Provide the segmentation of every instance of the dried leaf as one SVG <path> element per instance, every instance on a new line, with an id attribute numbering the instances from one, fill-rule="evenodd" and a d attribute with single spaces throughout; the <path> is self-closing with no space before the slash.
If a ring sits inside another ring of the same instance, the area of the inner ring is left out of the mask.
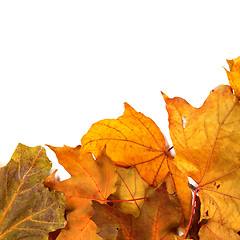
<path id="1" fill-rule="evenodd" d="M 135 217 L 138 217 L 140 213 L 141 208 L 144 202 L 144 199 L 142 200 L 139 199 L 144 198 L 148 196 L 153 188 L 150 188 L 148 184 L 141 178 L 135 168 L 130 168 L 126 169 L 126 168 L 117 167 L 117 172 L 119 177 L 117 183 L 116 182 L 117 188 L 117 189 L 115 193 L 113 193 L 110 199 L 113 200 L 123 200 L 120 202 L 114 202 L 114 206 L 118 207 L 121 211 L 127 214 L 131 214 Z"/>
<path id="2" fill-rule="evenodd" d="M 94 211 L 94 215 L 92 218 L 100 228 L 100 236 L 104 235 L 104 239 L 110 239 L 109 231 L 111 234 L 115 231 L 117 240 L 127 239 L 142 240 L 158 240 L 163 239 L 170 240 L 174 240 L 176 235 L 175 232 L 181 217 L 181 213 L 173 206 L 169 200 L 168 195 L 165 184 L 161 184 L 163 185 L 155 191 L 145 202 L 141 210 L 140 216 L 136 218 L 131 215 L 124 214 L 116 209 L 107 205 L 102 205 L 95 203 L 93 205 Z"/>
<path id="3" fill-rule="evenodd" d="M 220 223 L 226 227 L 234 229 L 236 231 L 240 231 L 240 217 L 238 213 L 240 210 L 240 189 L 235 187 L 240 185 L 240 149 L 239 145 L 240 133 L 240 104 L 238 100 L 231 90 L 230 86 L 220 86 L 213 90 L 201 108 L 194 108 L 181 98 L 175 98 L 171 99 L 164 95 L 169 115 L 170 132 L 176 154 L 174 161 L 181 169 L 199 185 L 199 195 L 201 202 L 201 219 L 212 219 Z"/>
<path id="4" fill-rule="evenodd" d="M 229 65 L 230 71 L 229 71 L 225 69 L 229 80 L 230 85 L 234 90 L 236 94 L 237 97 L 240 98 L 240 57 L 230 60 L 227 60 L 227 62 Z"/>
<path id="5" fill-rule="evenodd" d="M 72 198 L 67 198 L 67 207 L 66 211 L 67 217 L 67 223 L 66 227 L 62 230 L 60 234 L 57 238 L 57 240 L 67 240 L 65 239 L 80 240 L 85 239 L 92 240 L 96 239 L 96 236 L 100 239 L 103 239 L 96 235 L 96 234 L 98 230 L 98 229 L 95 223 L 90 219 L 93 213 L 92 207 L 91 204 L 91 200 L 86 199 L 74 198 L 70 197 Z"/>
<path id="6" fill-rule="evenodd" d="M 170 156 L 166 153 L 167 148 L 165 139 L 159 128 L 157 126 L 151 119 L 136 111 L 129 105 L 125 102 L 125 109 L 124 114 L 117 119 L 106 119 L 93 124 L 88 133 L 83 136 L 82 140 L 82 150 L 85 152 L 92 152 L 98 159 L 98 157 L 106 145 L 106 153 L 117 166 L 130 167 L 135 166 L 142 178 L 150 185 L 156 187 L 162 183 L 168 172 L 167 160 Z"/>
<path id="7" fill-rule="evenodd" d="M 210 220 L 208 223 L 203 225 L 200 230 L 199 233 L 200 240 L 210 240 L 208 239 L 215 240 L 220 240 L 224 239 L 235 240 L 240 240 L 240 236 L 235 232 L 231 229 L 229 229 L 214 221 Z"/>
<path id="8" fill-rule="evenodd" d="M 176 207 L 181 207 L 182 214 L 182 218 L 179 225 L 180 229 L 184 232 L 188 225 L 190 219 L 192 207 L 192 195 L 191 191 L 189 187 L 189 182 L 186 175 L 179 170 L 172 161 L 169 161 L 169 174 L 167 178 L 166 179 L 167 186 L 169 195 L 172 202 Z"/>
<path id="9" fill-rule="evenodd" d="M 71 178 L 60 182 L 54 180 L 54 174 L 45 180 L 45 185 L 52 189 L 62 191 L 67 197 L 67 207 L 66 211 L 67 219 L 67 226 L 62 230 L 56 240 L 70 239 L 83 240 L 87 239 L 90 240 L 98 240 L 103 239 L 96 234 L 98 230 L 95 223 L 90 219 L 93 213 L 91 205 L 91 200 L 96 200 L 102 203 L 105 203 L 110 194 L 116 192 L 116 182 L 118 177 L 115 166 L 103 151 L 100 159 L 96 160 L 88 153 L 81 154 L 81 150 L 80 147 L 73 148 L 65 146 L 63 147 L 55 147 L 49 146 L 56 154 L 59 161 L 71 175 Z"/>
<path id="10" fill-rule="evenodd" d="M 115 165 L 112 162 L 103 152 L 99 160 L 95 160 L 90 153 L 81 153 L 80 147 L 72 148 L 67 146 L 61 147 L 53 147 L 48 145 L 50 149 L 54 151 L 57 157 L 60 164 L 68 171 L 72 178 L 59 182 L 50 182 L 46 185 L 52 189 L 54 189 L 63 192 L 66 196 L 71 197 L 76 197 L 89 199 L 98 201 L 104 203 L 109 196 L 117 190 L 115 185 L 118 178 Z"/>
<path id="11" fill-rule="evenodd" d="M 42 184 L 48 175 L 51 168 L 51 164 L 46 155 L 45 149 L 40 146 L 36 147 L 29 147 L 19 144 L 8 164 L 0 169 L 0 181 L 1 185 L 0 192 L 0 239 L 8 240 L 17 239 L 48 239 L 48 233 L 64 226 L 65 197 L 61 193 L 54 191 L 50 191 Z"/>

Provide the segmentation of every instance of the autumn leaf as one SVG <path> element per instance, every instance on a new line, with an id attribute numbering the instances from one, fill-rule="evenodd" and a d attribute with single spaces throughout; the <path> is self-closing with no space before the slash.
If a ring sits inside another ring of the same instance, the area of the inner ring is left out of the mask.
<path id="1" fill-rule="evenodd" d="M 67 219 L 67 224 L 65 228 L 61 230 L 60 234 L 57 238 L 57 240 L 82 240 L 86 239 L 90 240 L 93 239 L 95 240 L 100 239 L 98 240 L 103 239 L 97 235 L 98 228 L 94 222 L 90 219 L 93 214 L 93 210 L 91 204 L 91 200 L 78 198 L 68 197 L 67 200 L 67 207 L 66 211 Z"/>
<path id="2" fill-rule="evenodd" d="M 117 167 L 117 172 L 118 176 L 119 176 L 116 184 L 117 188 L 116 192 L 112 194 L 110 200 L 114 201 L 114 200 L 118 202 L 114 202 L 114 206 L 117 207 L 123 212 L 127 214 L 131 214 L 135 217 L 138 217 L 140 213 L 145 197 L 146 199 L 154 188 L 151 188 L 139 175 L 135 168 L 128 168 L 128 169 L 120 167 Z M 117 201 L 120 200 L 119 202 Z"/>
<path id="3" fill-rule="evenodd" d="M 50 149 L 54 151 L 57 157 L 60 164 L 68 171 L 71 176 L 71 178 L 60 182 L 56 181 L 47 183 L 47 186 L 58 191 L 62 191 L 66 196 L 71 197 L 76 197 L 94 200 L 96 200 L 102 203 L 105 203 L 110 194 L 114 193 L 117 190 L 115 185 L 118 177 L 115 166 L 103 151 L 101 158 L 96 161 L 93 157 L 91 153 L 81 153 L 81 147 L 72 148 L 67 146 L 61 147 L 54 147 L 47 145 Z"/>
<path id="4" fill-rule="evenodd" d="M 106 203 L 107 197 L 116 191 L 116 182 L 118 177 L 115 166 L 107 156 L 103 152 L 99 160 L 95 160 L 90 153 L 86 153 L 82 154 L 80 147 L 73 148 L 65 146 L 63 147 L 55 147 L 49 146 L 56 154 L 60 164 L 70 173 L 71 178 L 63 181 L 55 181 L 54 173 L 46 179 L 45 184 L 47 186 L 51 189 L 62 191 L 67 197 L 67 210 L 66 208 L 67 223 L 66 227 L 62 229 L 59 235 L 56 239 L 59 240 L 65 239 L 82 240 L 88 239 L 89 240 L 98 240 L 103 239 L 96 234 L 98 230 L 95 223 L 90 219 L 93 213 L 91 205 L 92 200 L 96 200 L 102 203 Z"/>
<path id="5" fill-rule="evenodd" d="M 210 220 L 208 223 L 203 225 L 200 230 L 199 233 L 200 240 L 207 240 L 211 239 L 212 240 L 220 240 L 224 239 L 235 240 L 240 240 L 240 236 L 231 229 L 229 229 L 214 221 Z"/>
<path id="6" fill-rule="evenodd" d="M 166 152 L 168 148 L 164 137 L 157 125 L 151 119 L 136 111 L 129 105 L 125 102 L 125 109 L 124 114 L 117 119 L 108 119 L 100 121 L 92 125 L 88 132 L 83 137 L 81 141 L 82 143 L 82 151 L 87 152 L 91 152 L 98 158 L 102 150 L 106 145 L 106 153 L 116 165 L 126 167 L 135 167 L 143 179 L 150 185 L 156 187 L 162 183 L 168 172 L 167 160 L 172 157 Z"/>
<path id="7" fill-rule="evenodd" d="M 225 69 L 227 74 L 230 85 L 232 87 L 235 92 L 237 97 L 240 98 L 240 57 L 230 60 L 227 60 L 228 66 L 229 64 L 230 71 L 229 71 Z"/>
<path id="8" fill-rule="evenodd" d="M 122 213 L 122 212 L 115 208 L 107 205 L 100 205 L 95 202 L 93 206 L 95 214 L 92 218 L 96 223 L 100 229 L 99 235 L 103 237 L 107 240 L 114 239 L 121 240 L 125 239 L 144 240 L 158 240 L 162 239 L 167 240 L 171 240 L 175 239 L 177 226 L 180 220 L 181 215 L 180 211 L 173 206 L 169 200 L 168 195 L 165 184 L 162 184 L 159 188 L 155 190 L 152 194 L 145 202 L 141 210 L 140 216 L 136 218 L 131 215 Z"/>
<path id="9" fill-rule="evenodd" d="M 92 152 L 97 156 L 99 155 L 102 149 L 106 146 L 106 150 L 107 154 L 117 165 L 130 167 L 134 166 L 137 170 L 142 178 L 151 186 L 156 187 L 164 181 L 169 171 L 171 172 L 174 185 L 174 187 L 182 205 L 183 217 L 183 223 L 180 227 L 184 227 L 183 224 L 187 224 L 190 218 L 191 210 L 191 192 L 188 186 L 188 178 L 174 166 L 173 158 L 167 152 L 167 146 L 163 135 L 158 127 L 152 120 L 141 113 L 137 112 L 129 105 L 125 102 L 125 109 L 124 114 L 117 119 L 106 119 L 93 124 L 88 133 L 83 136 L 82 141 L 82 150 L 88 152 L 88 151 Z"/>
<path id="10" fill-rule="evenodd" d="M 93 214 L 92 204 L 90 199 L 79 198 L 71 197 L 67 197 L 67 202 L 66 213 L 67 223 L 65 227 L 49 234 L 49 240 L 63 240 L 67 239 L 78 240 L 88 239 L 89 240 L 98 240 L 103 239 L 97 235 L 98 228 L 94 222 L 90 219 Z M 56 169 L 45 181 L 45 185 L 49 186 L 52 189 L 54 189 L 55 175 L 57 171 Z"/>
<path id="11" fill-rule="evenodd" d="M 212 219 L 218 222 L 225 227 L 234 229 L 236 231 L 240 231 L 240 218 L 239 214 L 240 208 L 240 189 L 236 186 L 240 186 L 240 146 L 239 142 L 240 136 L 240 104 L 238 99 L 232 92 L 230 87 L 221 85 L 212 91 L 204 103 L 201 108 L 194 108 L 183 99 L 179 98 L 168 98 L 165 94 L 164 97 L 169 117 L 169 124 L 170 132 L 176 154 L 174 161 L 177 165 L 183 171 L 199 185 L 197 189 L 201 203 L 201 219 Z"/>
<path id="12" fill-rule="evenodd" d="M 167 188 L 171 202 L 177 207 L 181 207 L 182 215 L 182 216 L 181 220 L 179 224 L 179 228 L 184 232 L 188 225 L 190 219 L 191 213 L 192 195 L 191 191 L 189 187 L 189 182 L 185 174 L 180 171 L 175 165 L 172 161 L 169 161 L 169 173 L 165 180 L 167 184 Z"/>
<path id="13" fill-rule="evenodd" d="M 48 188 L 44 187 L 43 182 L 48 175 L 51 168 L 51 164 L 46 155 L 45 149 L 40 146 L 34 147 L 28 147 L 19 143 L 10 161 L 5 167 L 0 168 L 0 181 L 1 185 L 0 192 L 0 239 L 8 240 L 17 239 L 48 239 L 48 233 L 64 226 L 65 197 L 61 193 L 54 191 L 49 192 Z"/>

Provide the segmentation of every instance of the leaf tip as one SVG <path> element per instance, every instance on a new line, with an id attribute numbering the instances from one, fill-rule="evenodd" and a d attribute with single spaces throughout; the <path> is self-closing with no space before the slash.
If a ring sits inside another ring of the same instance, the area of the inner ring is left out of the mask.
<path id="1" fill-rule="evenodd" d="M 225 71 L 228 72 L 230 72 L 223 66 L 222 66 Z"/>
<path id="2" fill-rule="evenodd" d="M 164 93 L 161 91 L 162 96 L 165 102 L 166 102 L 166 101 L 169 97 Z"/>
<path id="3" fill-rule="evenodd" d="M 54 150 L 56 148 L 48 144 L 45 144 L 45 146 L 46 146 L 52 150 L 53 152 Z"/>
<path id="4" fill-rule="evenodd" d="M 55 181 L 55 177 L 57 170 L 57 169 L 53 171 L 45 180 L 44 185 L 47 186 L 48 186 L 48 184 Z"/>
<path id="5" fill-rule="evenodd" d="M 124 102 L 124 107 L 125 109 L 129 109 L 130 108 L 131 110 L 132 107 L 126 102 Z"/>

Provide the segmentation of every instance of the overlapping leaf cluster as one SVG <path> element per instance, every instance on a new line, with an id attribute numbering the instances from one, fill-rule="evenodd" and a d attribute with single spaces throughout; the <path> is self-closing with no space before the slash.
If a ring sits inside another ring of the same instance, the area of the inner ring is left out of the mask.
<path id="1" fill-rule="evenodd" d="M 48 146 L 56 155 L 60 164 L 70 173 L 71 177 L 63 181 L 55 181 L 55 172 L 48 176 L 51 165 L 45 154 L 44 149 L 40 147 L 30 148 L 20 144 L 13 155 L 8 165 L 0 169 L 0 239 L 40 239 L 59 240 L 63 239 L 112 240 L 135 240 L 226 239 L 239 239 L 240 223 L 240 106 L 239 98 L 240 94 L 240 58 L 227 61 L 231 69 L 227 73 L 231 86 L 221 85 L 213 90 L 200 108 L 194 108 L 182 98 L 170 98 L 163 93 L 169 117 L 169 128 L 176 156 L 171 155 L 171 150 L 158 126 L 149 118 L 133 109 L 129 104 L 125 103 L 125 110 L 123 115 L 116 119 L 106 119 L 95 123 L 83 137 L 81 141 L 82 145 L 75 148 L 66 146 L 62 147 Z M 189 184 L 189 177 L 196 182 L 196 186 Z M 179 234 L 179 230 L 183 231 L 183 235 Z"/>

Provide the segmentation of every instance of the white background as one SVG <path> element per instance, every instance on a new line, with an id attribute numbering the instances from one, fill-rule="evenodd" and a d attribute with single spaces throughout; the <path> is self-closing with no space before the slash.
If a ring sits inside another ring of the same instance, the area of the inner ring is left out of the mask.
<path id="1" fill-rule="evenodd" d="M 229 84 L 223 66 L 228 68 L 226 60 L 240 56 L 240 34 L 238 1 L 197 1 L 193 0 L 161 1 L 100 1 L 43 1 L 0 1 L 0 165 L 2 166 L 8 162 L 18 142 L 31 146 L 49 144 L 55 146 L 69 145 L 73 147 L 80 144 L 81 138 L 95 121 L 107 118 L 116 118 L 123 113 L 123 102 L 127 102 L 137 110 L 152 118 L 169 140 L 167 116 L 164 103 L 160 94 L 161 90 L 170 97 L 178 96 L 184 98 L 195 107 L 200 107 L 211 90 L 220 84 Z M 48 150 L 49 157 L 52 161 L 54 157 Z"/>

